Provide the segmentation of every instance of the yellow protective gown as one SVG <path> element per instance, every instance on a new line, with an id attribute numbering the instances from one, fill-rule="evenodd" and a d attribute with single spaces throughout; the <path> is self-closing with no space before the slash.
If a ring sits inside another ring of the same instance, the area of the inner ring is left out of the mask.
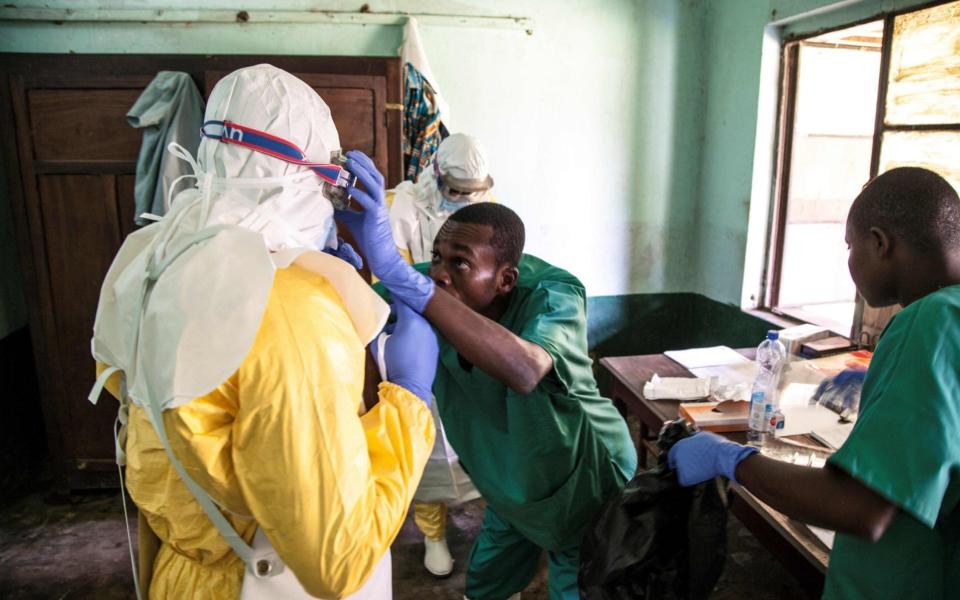
<path id="1" fill-rule="evenodd" d="M 434 441 L 435 430 L 429 408 L 411 392 L 388 382 L 379 385 L 379 403 L 364 415 L 358 416 L 364 377 L 364 347 L 337 292 L 323 277 L 295 266 L 278 271 L 253 347 L 237 371 L 212 392 L 163 414 L 173 451 L 193 478 L 206 490 L 249 544 L 257 526 L 262 528 L 280 556 L 309 593 L 328 599 L 357 591 L 398 534 Z M 144 409 L 131 405 L 127 442 L 127 489 L 161 542 L 149 594 L 150 598 L 234 599 L 239 596 L 244 566 L 209 521 L 171 465 Z M 117 376 L 106 387 L 117 396 Z"/>

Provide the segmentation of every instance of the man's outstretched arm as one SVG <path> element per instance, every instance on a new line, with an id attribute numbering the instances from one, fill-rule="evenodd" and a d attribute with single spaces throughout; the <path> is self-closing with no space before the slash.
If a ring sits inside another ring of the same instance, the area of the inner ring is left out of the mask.
<path id="1" fill-rule="evenodd" d="M 898 510 L 896 506 L 847 473 L 835 467 L 814 468 L 797 466 L 760 455 L 755 448 L 741 445 L 709 432 L 700 432 L 676 443 L 669 451 L 669 464 L 676 472 L 681 485 L 694 485 L 717 476 L 723 476 L 737 482 L 775 509 L 797 520 L 875 541 L 883 535 Z"/>
<path id="2" fill-rule="evenodd" d="M 786 515 L 803 522 L 833 530 L 852 534 L 876 542 L 884 533 L 898 510 L 895 505 L 840 469 L 829 466 L 822 468 L 803 467 L 775 460 L 755 453 L 741 462 L 736 469 L 737 480 L 752 493 L 763 501 Z"/>
<path id="3" fill-rule="evenodd" d="M 516 335 L 496 322 L 474 311 L 442 289 L 438 287 L 426 307 L 423 315 L 457 351 L 464 359 L 520 394 L 530 394 L 553 367 L 553 359 L 543 348 Z"/>

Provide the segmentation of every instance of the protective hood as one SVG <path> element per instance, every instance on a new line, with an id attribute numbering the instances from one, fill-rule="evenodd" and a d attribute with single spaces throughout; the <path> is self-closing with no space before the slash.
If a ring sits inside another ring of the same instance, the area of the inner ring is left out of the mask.
<path id="1" fill-rule="evenodd" d="M 362 343 L 372 339 L 386 319 L 388 309 L 347 263 L 297 241 L 316 234 L 327 238 L 328 217 L 332 229 L 332 210 L 310 170 L 242 148 L 206 140 L 200 146 L 199 161 L 190 160 L 197 172 L 198 188 L 181 191 L 162 220 L 127 236 L 102 285 L 92 343 L 93 356 L 100 362 L 124 371 L 129 399 L 140 406 L 153 401 L 162 408 L 173 408 L 205 394 L 227 379 L 239 367 L 255 339 L 273 283 L 275 269 L 294 264 L 324 276 L 336 288 L 347 309 Z M 311 88 L 291 75 L 267 64 L 234 71 L 215 86 L 208 105 L 207 117 L 231 120 L 285 136 L 322 161 L 339 142 L 326 106 Z"/>
<path id="2" fill-rule="evenodd" d="M 421 173 L 416 183 L 402 182 L 393 191 L 393 201 L 390 213 L 394 237 L 400 247 L 409 251 L 411 259 L 415 262 L 430 260 L 433 240 L 448 217 L 458 210 L 472 203 L 496 201 L 490 189 L 494 182 L 487 172 L 487 161 L 482 148 L 476 138 L 462 134 L 455 134 L 448 137 L 441 143 L 433 163 L 434 168 Z M 461 191 L 478 190 L 471 193 L 449 198 L 443 193 L 441 179 L 457 184 L 452 186 Z"/>
<path id="3" fill-rule="evenodd" d="M 234 224 L 260 232 L 272 251 L 302 246 L 317 250 L 336 245 L 332 204 L 322 195 L 322 181 L 307 167 L 290 163 L 244 147 L 204 137 L 200 144 L 197 157 L 198 187 L 203 193 L 208 185 L 213 187 L 208 224 Z M 210 95 L 204 121 L 228 121 L 265 132 L 290 142 L 302 149 L 309 161 L 329 163 L 332 153 L 340 151 L 340 140 L 328 106 L 312 88 L 301 80 L 271 65 L 263 64 L 235 71 L 219 82 Z"/>
<path id="4" fill-rule="evenodd" d="M 417 208 L 432 220 L 440 220 L 435 229 L 455 211 L 469 204 L 491 200 L 490 190 L 494 182 L 488 171 L 488 165 L 485 152 L 476 137 L 460 133 L 449 135 L 442 141 L 438 148 L 434 161 L 434 170 L 422 172 L 414 187 Z M 448 186 L 461 191 L 474 192 L 467 196 L 456 198 L 445 198 L 443 191 L 444 183 Z"/>
<path id="5" fill-rule="evenodd" d="M 470 192 L 487 191 L 493 186 L 493 180 L 488 171 L 488 164 L 485 152 L 477 138 L 466 134 L 458 133 L 449 136 L 442 141 L 437 150 L 436 161 L 440 175 L 447 184 L 456 189 Z"/>

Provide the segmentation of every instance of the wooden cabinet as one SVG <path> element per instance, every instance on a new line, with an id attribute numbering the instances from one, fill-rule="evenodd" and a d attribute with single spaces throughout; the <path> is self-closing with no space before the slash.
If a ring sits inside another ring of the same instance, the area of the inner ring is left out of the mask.
<path id="1" fill-rule="evenodd" d="M 90 355 L 90 340 L 101 282 L 124 237 L 133 230 L 135 168 L 142 132 L 127 125 L 125 114 L 158 70 L 189 72 L 205 97 L 219 78 L 240 67 L 268 61 L 298 76 L 317 90 L 330 106 L 344 149 L 358 148 L 371 155 L 391 185 L 400 181 L 402 169 L 399 104 L 401 100 L 400 65 L 397 58 L 69 55 L 6 55 L 0 56 L 0 123 L 9 192 L 24 274 L 36 368 L 39 377 L 49 449 L 65 486 L 77 488 L 116 484 L 112 430 L 117 404 L 106 400 L 93 407 L 85 398 L 94 380 L 94 362 Z"/>

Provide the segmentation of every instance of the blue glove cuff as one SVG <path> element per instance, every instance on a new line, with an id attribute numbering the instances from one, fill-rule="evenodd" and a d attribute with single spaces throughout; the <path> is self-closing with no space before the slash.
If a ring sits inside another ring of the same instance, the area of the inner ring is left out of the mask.
<path id="1" fill-rule="evenodd" d="M 420 273 L 402 261 L 381 275 L 377 274 L 391 295 L 419 313 L 422 314 L 433 295 L 435 290 L 435 282 L 430 278 Z"/>
<path id="2" fill-rule="evenodd" d="M 720 470 L 726 478 L 738 484 L 740 483 L 735 476 L 736 469 L 740 462 L 750 456 L 758 452 L 758 449 L 754 447 L 731 442 L 727 445 L 722 446 L 722 450 L 718 456 L 718 460 L 721 466 Z"/>

